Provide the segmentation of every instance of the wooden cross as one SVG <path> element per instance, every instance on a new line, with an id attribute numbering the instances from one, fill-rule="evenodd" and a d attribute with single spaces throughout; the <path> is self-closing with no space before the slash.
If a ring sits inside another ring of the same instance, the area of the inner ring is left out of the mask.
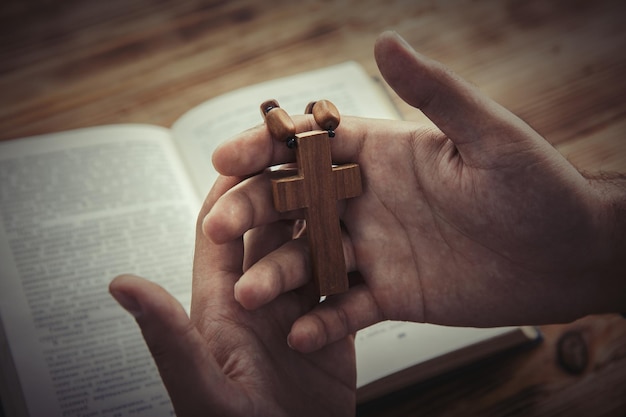
<path id="1" fill-rule="evenodd" d="M 339 122 L 338 113 L 331 102 L 323 101 L 307 106 L 307 112 L 312 112 L 320 126 L 331 127 L 327 130 L 318 130 L 295 134 L 295 127 L 287 126 L 290 120 L 285 119 L 286 113 L 282 110 L 270 116 L 275 111 L 279 109 L 275 100 L 262 104 L 262 110 L 271 133 L 281 135 L 277 138 L 285 139 L 285 131 L 290 137 L 286 138 L 290 148 L 295 148 L 298 171 L 297 175 L 272 180 L 273 195 L 275 208 L 280 212 L 305 209 L 306 229 L 309 245 L 314 279 L 319 289 L 320 295 L 330 295 L 348 291 L 348 282 L 343 251 L 341 228 L 336 201 L 358 196 L 362 191 L 361 178 L 358 164 L 352 163 L 333 167 L 331 152 L 330 141 Z"/>

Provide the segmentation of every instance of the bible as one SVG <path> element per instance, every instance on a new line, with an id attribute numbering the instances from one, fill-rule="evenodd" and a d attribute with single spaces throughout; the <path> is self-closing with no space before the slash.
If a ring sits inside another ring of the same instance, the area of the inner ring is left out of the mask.
<path id="1" fill-rule="evenodd" d="M 260 123 L 257 104 L 273 96 L 292 114 L 300 112 L 311 98 L 328 98 L 345 114 L 379 118 L 398 118 L 398 114 L 382 87 L 357 64 L 350 62 L 243 88 L 209 100 L 190 110 L 169 128 L 136 124 L 99 126 L 8 141 L 0 144 L 0 397 L 7 416 L 172 416 L 173 410 L 154 363 L 132 318 L 107 293 L 108 282 L 119 273 L 132 272 L 158 282 L 189 308 L 194 227 L 200 204 L 217 176 L 211 165 L 211 154 L 217 145 L 240 131 Z M 533 328 L 465 329 L 397 322 L 383 322 L 358 332 L 356 339 L 359 401 L 364 401 L 538 337 Z"/>

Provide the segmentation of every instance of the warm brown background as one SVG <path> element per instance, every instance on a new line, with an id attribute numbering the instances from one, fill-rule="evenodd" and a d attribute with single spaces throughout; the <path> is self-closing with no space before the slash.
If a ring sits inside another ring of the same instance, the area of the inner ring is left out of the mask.
<path id="1" fill-rule="evenodd" d="M 344 1 L 229 1 L 97 0 L 38 1 L 4 0 L 0 5 L 0 140 L 108 123 L 143 122 L 168 126 L 187 109 L 209 98 L 241 86 L 351 59 L 360 62 L 373 75 L 378 75 L 371 51 L 376 35 L 386 29 L 395 29 L 420 51 L 443 62 L 530 123 L 578 167 L 590 171 L 626 170 L 626 1 L 511 0 L 491 1 L 348 0 Z M 361 416 L 440 415 L 626 415 L 626 319 L 614 315 L 586 318 L 572 324 L 544 326 L 545 341 L 539 346 L 522 352 L 512 352 L 466 370 L 418 386 L 373 405 L 358 409 Z M 557 340 L 568 331 L 580 337 L 590 356 L 581 374 L 572 376 L 558 362 Z M 397 101 L 405 119 L 423 121 L 418 112 Z"/>

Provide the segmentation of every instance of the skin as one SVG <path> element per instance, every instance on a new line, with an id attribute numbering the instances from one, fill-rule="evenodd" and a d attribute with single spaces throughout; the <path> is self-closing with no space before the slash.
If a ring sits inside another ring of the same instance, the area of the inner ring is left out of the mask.
<path id="1" fill-rule="evenodd" d="M 199 231 L 197 235 L 193 273 L 192 306 L 189 318 L 177 300 L 159 286 L 142 278 L 129 275 L 117 277 L 110 285 L 110 292 L 122 306 L 134 315 L 153 356 L 178 416 L 318 416 L 322 415 L 335 416 L 354 414 L 356 374 L 353 336 L 348 336 L 311 354 L 303 354 L 292 349 L 286 343 L 287 335 L 294 320 L 316 304 L 317 298 L 311 286 L 279 296 L 272 304 L 253 311 L 245 310 L 233 297 L 233 286 L 242 274 L 243 240 L 239 239 L 220 245 L 213 243 Z M 215 199 L 237 182 L 237 178 L 221 178 L 210 193 L 201 212 L 201 218 L 210 210 Z M 257 233 L 257 237 L 266 244 L 280 237 L 282 241 L 290 231 L 286 224 L 279 223 Z"/>
<path id="2" fill-rule="evenodd" d="M 112 295 L 135 316 L 179 415 L 353 415 L 355 402 L 354 332 L 380 320 L 393 319 L 453 325 L 490 326 L 568 321 L 589 313 L 626 311 L 626 224 L 626 187 L 623 178 L 590 179 L 581 174 L 532 128 L 438 63 L 416 53 L 396 33 L 382 33 L 375 46 L 375 57 L 384 78 L 400 97 L 423 112 L 438 128 L 425 127 L 416 123 L 343 117 L 331 145 L 335 163 L 357 162 L 361 168 L 364 190 L 361 196 L 340 203 L 340 216 L 345 227 L 343 247 L 351 282 L 351 290 L 318 303 L 311 281 L 306 239 L 292 237 L 303 212 L 278 213 L 272 206 L 270 179 L 265 167 L 294 160 L 293 152 L 271 138 L 265 125 L 246 131 L 214 151 L 213 164 L 222 175 L 208 196 L 198 220 L 190 319 L 173 297 L 151 282 L 132 276 L 117 277 L 110 285 Z M 317 129 L 312 116 L 293 117 L 298 132 Z"/>
<path id="3" fill-rule="evenodd" d="M 332 142 L 334 162 L 358 162 L 364 178 L 364 194 L 343 203 L 340 215 L 346 231 L 343 242 L 348 270 L 361 282 L 342 295 L 332 297 L 294 323 L 289 339 L 292 346 L 307 353 L 378 321 L 392 319 L 466 326 L 490 326 L 568 321 L 589 313 L 615 311 L 624 308 L 624 283 L 617 260 L 622 250 L 615 240 L 616 215 L 613 202 L 602 186 L 584 176 L 531 127 L 438 63 L 420 55 L 394 33 L 384 33 L 375 46 L 375 56 L 382 75 L 400 97 L 423 112 L 438 127 L 434 130 L 415 123 L 343 117 Z M 255 175 L 222 196 L 203 222 L 203 232 L 215 242 L 226 242 L 256 227 L 285 219 L 273 209 L 268 175 Z M 306 264 L 306 250 L 294 251 L 294 242 L 286 242 L 285 246 L 252 264 L 235 287 L 235 297 L 250 310 L 272 301 L 277 295 L 297 288 L 310 280 L 307 268 L 293 268 L 293 264 Z M 222 175 L 251 176 L 274 164 L 294 161 L 292 153 L 270 137 L 264 126 L 247 131 L 217 149 L 212 162 Z M 318 128 L 311 117 L 294 118 L 299 132 Z M 298 212 L 288 214 L 291 218 L 304 217 Z M 297 252 L 288 257 L 280 251 Z"/>

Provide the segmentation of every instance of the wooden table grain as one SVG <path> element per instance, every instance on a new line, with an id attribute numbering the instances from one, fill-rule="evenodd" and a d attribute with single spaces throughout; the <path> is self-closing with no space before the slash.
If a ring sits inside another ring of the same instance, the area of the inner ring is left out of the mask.
<path id="1" fill-rule="evenodd" d="M 582 171 L 626 171 L 626 2 L 606 0 L 530 0 L 476 1 L 364 0 L 326 1 L 317 0 L 258 2 L 254 1 L 70 0 L 61 2 L 5 0 L 0 6 L 0 140 L 103 124 L 133 122 L 169 126 L 185 111 L 207 99 L 241 86 L 349 60 L 359 61 L 374 77 L 378 75 L 373 56 L 374 39 L 385 29 L 395 29 L 419 51 L 441 61 L 529 123 Z M 626 416 L 626 319 L 618 315 L 589 316 L 573 323 L 543 326 L 544 341 L 534 348 L 509 352 L 467 368 L 415 386 L 357 409 L 358 416 L 442 415 L 521 416 L 547 415 Z M 588 352 L 588 363 L 576 373 L 559 363 L 559 341 L 571 335 Z M 394 98 L 405 119 L 426 122 L 422 114 Z"/>

